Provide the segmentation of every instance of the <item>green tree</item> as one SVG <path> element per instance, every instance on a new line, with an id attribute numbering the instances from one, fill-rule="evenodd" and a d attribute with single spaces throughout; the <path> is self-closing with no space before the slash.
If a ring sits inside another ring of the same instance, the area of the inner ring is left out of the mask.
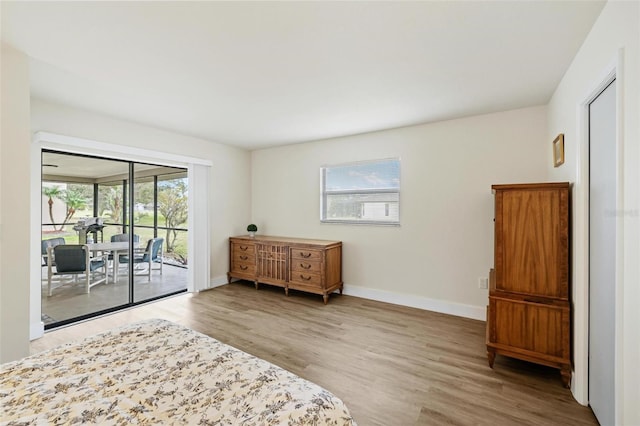
<path id="1" fill-rule="evenodd" d="M 85 199 L 88 205 L 92 208 L 93 198 L 93 184 L 71 183 L 67 185 L 67 190 L 71 190 L 80 195 Z"/>
<path id="2" fill-rule="evenodd" d="M 77 210 L 86 208 L 87 202 L 86 198 L 83 196 L 82 191 L 75 188 L 68 188 L 63 194 L 62 198 L 65 203 L 67 207 L 66 215 L 62 225 L 61 229 L 72 219 Z"/>
<path id="3" fill-rule="evenodd" d="M 45 186 L 42 187 L 42 194 L 48 197 L 48 208 L 50 220 L 53 225 L 55 222 L 53 215 L 53 210 L 54 198 L 60 199 L 65 191 L 57 185 L 51 187 Z M 54 225 L 54 231 L 56 229 Z"/>
<path id="4" fill-rule="evenodd" d="M 186 179 L 175 179 L 177 180 L 165 181 L 158 185 L 158 210 L 165 219 L 165 227 L 170 228 L 174 228 L 178 227 L 186 222 L 188 218 L 188 188 Z M 166 229 L 166 250 L 169 254 L 174 251 L 176 239 L 178 235 L 178 231 L 171 229 Z"/>
<path id="5" fill-rule="evenodd" d="M 102 186 L 99 188 L 100 206 L 99 216 L 103 216 L 105 210 L 109 210 L 110 214 L 109 215 L 113 223 L 122 223 L 122 185 L 117 185 L 115 186 Z"/>
<path id="6" fill-rule="evenodd" d="M 145 182 L 135 182 L 135 190 L 134 195 L 136 203 L 140 203 L 144 205 L 153 204 L 154 190 L 153 180 Z"/>

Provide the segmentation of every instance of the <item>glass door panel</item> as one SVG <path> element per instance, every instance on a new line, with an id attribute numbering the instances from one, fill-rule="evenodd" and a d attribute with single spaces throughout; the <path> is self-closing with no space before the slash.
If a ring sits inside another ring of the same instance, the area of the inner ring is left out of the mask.
<path id="1" fill-rule="evenodd" d="M 135 234 L 140 236 L 140 245 L 133 259 L 133 287 L 134 303 L 150 300 L 160 297 L 185 291 L 187 287 L 187 261 L 186 244 L 188 209 L 188 186 L 187 171 L 183 169 L 155 166 L 136 163 L 134 167 L 133 224 Z"/>
<path id="2" fill-rule="evenodd" d="M 104 183 L 106 177 L 112 180 L 114 176 L 126 176 L 128 172 L 128 162 L 49 151 L 42 152 L 42 243 L 40 248 L 42 256 L 42 277 L 41 296 L 42 318 L 46 328 L 65 324 L 111 310 L 129 303 L 129 288 L 127 280 L 119 282 L 113 272 L 113 254 L 105 244 L 109 242 L 111 235 L 121 233 L 123 223 L 121 211 L 113 207 L 126 198 L 122 179 L 109 183 Z M 82 254 L 87 252 L 90 256 L 88 265 Z M 79 257 L 73 255 L 80 253 Z"/>

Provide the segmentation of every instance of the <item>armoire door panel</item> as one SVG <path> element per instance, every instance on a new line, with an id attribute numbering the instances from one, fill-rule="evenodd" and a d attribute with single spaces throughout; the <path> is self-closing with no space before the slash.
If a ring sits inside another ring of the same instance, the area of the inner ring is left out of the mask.
<path id="1" fill-rule="evenodd" d="M 566 298 L 566 281 L 559 272 L 566 264 L 566 244 L 560 240 L 569 238 L 560 232 L 562 215 L 560 193 L 556 191 L 528 190 L 501 194 L 502 200 L 501 224 L 496 219 L 496 227 L 501 226 L 500 236 L 502 240 L 497 243 L 501 245 L 501 270 L 497 271 L 497 289 L 513 292 L 559 298 Z"/>
<path id="2" fill-rule="evenodd" d="M 561 308 L 547 305 L 537 305 L 524 302 L 501 300 L 495 300 L 496 308 L 496 317 L 502 319 L 496 326 L 496 343 L 502 344 L 557 357 L 563 357 L 562 332 L 562 319 L 563 313 Z"/>

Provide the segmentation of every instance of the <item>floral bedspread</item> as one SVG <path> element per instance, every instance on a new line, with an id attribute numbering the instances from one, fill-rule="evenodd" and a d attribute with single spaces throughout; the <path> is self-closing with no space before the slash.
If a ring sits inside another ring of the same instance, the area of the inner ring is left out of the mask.
<path id="1" fill-rule="evenodd" d="M 71 424 L 82 423 L 113 424 L 266 425 L 356 425 L 344 403 L 326 390 L 283 369 L 185 327 L 163 320 L 151 320 L 126 326 L 88 338 L 79 343 L 66 345 L 0 366 L 0 424 Z"/>

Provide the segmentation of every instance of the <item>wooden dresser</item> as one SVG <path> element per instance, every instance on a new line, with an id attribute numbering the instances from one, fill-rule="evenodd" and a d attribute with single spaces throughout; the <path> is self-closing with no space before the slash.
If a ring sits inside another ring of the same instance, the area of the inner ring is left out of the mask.
<path id="1" fill-rule="evenodd" d="M 563 384 L 568 387 L 571 380 L 569 262 L 569 217 L 570 183 L 536 184 L 493 185 L 495 200 L 495 268 L 490 271 L 489 305 L 487 315 L 487 348 L 489 365 L 493 368 L 495 355 L 499 354 L 549 366 L 560 369 Z"/>
<path id="2" fill-rule="evenodd" d="M 259 283 L 268 284 L 283 287 L 287 296 L 289 288 L 322 295 L 326 305 L 330 293 L 338 289 L 342 295 L 343 286 L 342 277 L 342 243 L 338 241 L 333 241 L 263 236 L 239 236 L 230 238 L 230 263 L 228 275 L 228 282 L 233 278 L 249 280 L 254 282 L 257 290 Z"/>

